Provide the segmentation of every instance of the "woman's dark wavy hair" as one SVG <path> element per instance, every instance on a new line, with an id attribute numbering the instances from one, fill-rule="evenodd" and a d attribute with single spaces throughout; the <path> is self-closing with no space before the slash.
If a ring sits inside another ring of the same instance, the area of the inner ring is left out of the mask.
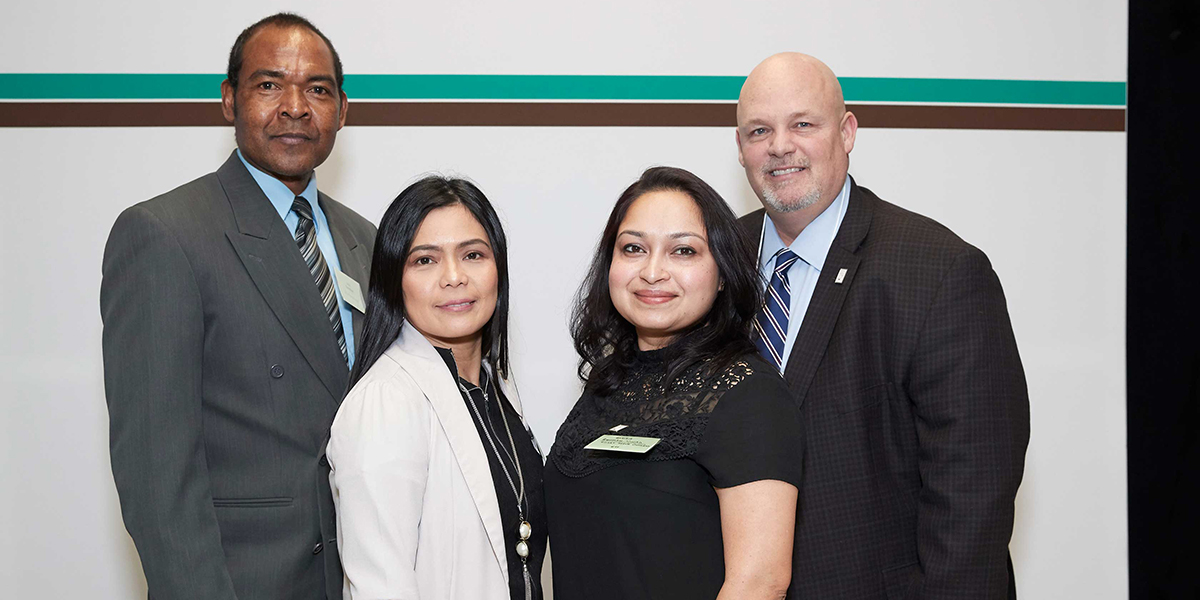
<path id="1" fill-rule="evenodd" d="M 509 374 L 508 342 L 509 280 L 506 239 L 499 217 L 485 195 L 469 181 L 438 176 L 427 176 L 409 186 L 398 195 L 385 212 L 378 228 L 373 254 L 364 323 L 348 387 L 353 386 L 399 336 L 406 316 L 402 282 L 403 273 L 415 234 L 429 212 L 435 209 L 458 204 L 467 209 L 485 230 L 494 255 L 498 276 L 496 309 L 482 331 L 482 350 L 485 361 L 504 378 Z"/>
<path id="2" fill-rule="evenodd" d="M 762 301 L 755 250 L 728 205 L 714 189 L 690 171 L 671 167 L 654 167 L 647 170 L 621 194 L 612 211 L 596 249 L 587 275 L 577 293 L 572 314 L 571 331 L 575 348 L 580 357 L 578 373 L 588 391 L 601 395 L 612 393 L 625 378 L 636 357 L 637 337 L 634 326 L 618 313 L 611 300 L 608 281 L 618 231 L 631 203 L 649 192 L 670 190 L 684 193 L 694 201 L 702 214 L 709 245 L 724 285 L 707 314 L 676 337 L 664 350 L 667 381 L 672 381 L 687 368 L 701 361 L 710 361 L 709 373 L 722 368 L 744 353 L 754 351 L 751 333 L 752 320 Z"/>

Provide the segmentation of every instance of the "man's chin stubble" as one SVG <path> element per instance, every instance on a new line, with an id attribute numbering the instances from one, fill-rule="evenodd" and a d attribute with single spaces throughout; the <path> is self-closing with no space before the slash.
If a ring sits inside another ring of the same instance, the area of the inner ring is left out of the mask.
<path id="1" fill-rule="evenodd" d="M 815 189 L 792 202 L 786 202 L 780 199 L 775 191 L 763 185 L 762 192 L 762 200 L 771 210 L 777 213 L 788 213 L 802 210 L 816 204 L 820 199 L 820 189 Z"/>

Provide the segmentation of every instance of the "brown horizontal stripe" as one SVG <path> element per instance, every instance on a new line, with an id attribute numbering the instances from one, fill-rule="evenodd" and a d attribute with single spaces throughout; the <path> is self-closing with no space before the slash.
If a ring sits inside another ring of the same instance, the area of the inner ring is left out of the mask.
<path id="1" fill-rule="evenodd" d="M 736 116 L 734 103 L 610 103 L 503 102 L 364 102 L 353 104 L 347 117 L 350 126 L 608 126 L 733 127 Z M 1125 131 L 1125 108 L 1074 108 L 902 105 L 851 105 L 862 127 L 891 128 L 1080 131 Z M 106 127 L 227 126 L 217 102 L 14 102 L 0 104 L 0 127 Z"/>
<path id="2" fill-rule="evenodd" d="M 1074 131 L 1125 131 L 1125 108 L 1057 108 L 1033 107 L 876 105 L 847 106 L 858 116 L 860 127 L 1013 130 Z"/>
<path id="3" fill-rule="evenodd" d="M 0 104 L 0 127 L 156 127 L 179 126 L 223 126 L 228 124 L 223 117 L 220 102 L 15 102 Z"/>
<path id="4" fill-rule="evenodd" d="M 687 127 L 732 126 L 736 120 L 736 104 L 599 103 L 524 102 L 520 103 L 447 103 L 361 103 L 351 108 L 348 118 L 356 124 L 367 125 L 458 126 L 663 126 Z"/>

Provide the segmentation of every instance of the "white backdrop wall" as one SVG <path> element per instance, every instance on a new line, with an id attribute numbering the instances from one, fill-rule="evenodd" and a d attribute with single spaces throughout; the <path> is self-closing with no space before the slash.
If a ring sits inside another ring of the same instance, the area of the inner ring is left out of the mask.
<path id="1" fill-rule="evenodd" d="M 1126 2 L 1107 0 L 1019 0 L 1001 5 L 946 0 L 803 2 L 615 2 L 584 6 L 527 0 L 491 6 L 457 0 L 429 3 L 212 2 L 189 6 L 134 0 L 120 6 L 62 0 L 6 6 L 0 30 L 0 72 L 221 73 L 229 46 L 242 26 L 279 9 L 295 10 L 311 18 L 334 40 L 350 73 L 642 74 L 745 75 L 763 56 L 795 48 L 822 57 L 842 76 L 1125 81 Z M 1032 434 L 1011 547 L 1022 599 L 1127 598 L 1124 354 L 1125 135 L 1114 133 L 862 129 L 851 162 L 852 175 L 889 201 L 933 217 L 988 253 L 1003 284 L 1030 386 Z M 0 207 L 5 220 L 0 277 L 0 527 L 9 537 L 0 547 L 0 579 L 10 582 L 7 597 L 124 599 L 144 596 L 145 585 L 134 549 L 122 525 L 108 460 L 98 304 L 101 255 L 110 225 L 122 209 L 215 169 L 234 146 L 229 128 L 0 129 Z M 647 166 L 665 164 L 692 169 L 721 192 L 739 214 L 758 207 L 736 159 L 732 128 L 662 128 L 353 127 L 343 130 L 331 159 L 317 171 L 320 188 L 375 221 L 405 184 L 428 171 L 466 175 L 478 183 L 501 211 L 511 242 L 515 369 L 534 431 L 546 448 L 579 390 L 566 322 L 568 306 L 607 213 L 619 192 Z"/>

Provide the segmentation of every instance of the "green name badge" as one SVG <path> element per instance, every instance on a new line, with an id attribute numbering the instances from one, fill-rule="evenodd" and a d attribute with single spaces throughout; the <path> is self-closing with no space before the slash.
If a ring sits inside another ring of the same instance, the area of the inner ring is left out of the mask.
<path id="1" fill-rule="evenodd" d="M 584 449 L 593 450 L 602 450 L 642 454 L 653 448 L 661 440 L 658 438 L 605 434 L 588 444 Z"/>

